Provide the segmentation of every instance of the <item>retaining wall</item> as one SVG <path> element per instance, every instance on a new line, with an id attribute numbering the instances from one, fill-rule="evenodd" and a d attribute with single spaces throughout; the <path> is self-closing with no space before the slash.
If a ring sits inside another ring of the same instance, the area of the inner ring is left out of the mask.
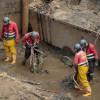
<path id="1" fill-rule="evenodd" d="M 38 12 L 34 12 L 31 8 L 30 13 L 30 22 L 32 26 L 33 30 L 36 30 L 40 32 L 42 40 L 43 40 L 48 43 L 53 45 L 54 46 L 61 48 L 65 47 L 63 46 L 71 47 L 69 48 L 73 49 L 74 44 L 78 42 L 81 38 L 82 36 L 84 37 L 90 42 L 94 43 L 96 38 L 96 33 L 88 31 L 79 27 L 74 26 L 68 23 L 62 22 L 63 21 L 58 21 L 48 17 L 49 16 L 47 16 L 40 14 L 36 13 Z M 100 57 L 100 38 L 99 38 L 96 44 L 96 48 L 99 54 Z"/>

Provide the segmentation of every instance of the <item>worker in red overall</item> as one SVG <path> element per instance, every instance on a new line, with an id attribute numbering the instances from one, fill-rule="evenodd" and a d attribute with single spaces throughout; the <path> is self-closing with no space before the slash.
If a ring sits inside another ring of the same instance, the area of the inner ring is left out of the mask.
<path id="1" fill-rule="evenodd" d="M 98 66 L 98 55 L 94 45 L 92 43 L 88 43 L 85 39 L 81 39 L 80 42 L 81 46 L 85 52 L 86 52 L 89 64 L 89 68 L 88 79 L 89 81 L 93 81 L 94 71 L 94 66 Z"/>
<path id="2" fill-rule="evenodd" d="M 3 25 L 2 32 L 0 35 L 0 37 L 3 41 L 6 55 L 6 57 L 5 61 L 12 61 L 11 64 L 15 64 L 16 62 L 16 43 L 18 43 L 19 38 L 19 34 L 17 24 L 15 22 L 11 21 L 9 17 L 4 17 L 3 21 Z"/>
<path id="3" fill-rule="evenodd" d="M 40 36 L 38 32 L 32 31 L 34 32 L 32 32 L 25 34 L 22 40 L 25 47 L 25 57 L 22 63 L 24 65 L 25 65 L 28 58 L 30 57 L 31 53 L 31 46 L 35 46 L 36 50 L 37 49 L 39 48 Z M 38 56 L 38 53 L 37 54 Z"/>
<path id="4" fill-rule="evenodd" d="M 90 96 L 91 94 L 91 87 L 88 81 L 87 77 L 88 69 L 89 69 L 87 57 L 85 52 L 81 49 L 81 45 L 79 43 L 75 44 L 74 50 L 75 50 L 74 64 L 74 66 L 77 72 L 77 80 L 76 80 L 81 88 L 81 90 L 82 88 L 85 93 L 84 92 L 83 96 Z"/>

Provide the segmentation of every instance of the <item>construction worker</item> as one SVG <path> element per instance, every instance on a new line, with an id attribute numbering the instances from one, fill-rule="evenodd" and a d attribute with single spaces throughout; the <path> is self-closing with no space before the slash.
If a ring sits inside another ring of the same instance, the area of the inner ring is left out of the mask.
<path id="1" fill-rule="evenodd" d="M 15 64 L 16 62 L 16 46 L 15 48 L 16 44 L 17 42 L 18 44 L 19 37 L 18 28 L 16 23 L 12 21 L 11 21 L 9 17 L 4 17 L 3 21 L 3 25 L 2 32 L 0 35 L 0 38 L 3 39 L 5 52 L 6 53 L 6 57 L 5 61 L 11 61 L 11 64 Z"/>
<path id="2" fill-rule="evenodd" d="M 98 66 L 98 55 L 94 45 L 92 43 L 88 43 L 85 39 L 81 39 L 80 42 L 82 49 L 86 52 L 89 64 L 89 68 L 88 79 L 89 81 L 93 81 L 94 71 L 94 67 L 95 65 Z"/>
<path id="3" fill-rule="evenodd" d="M 78 70 L 77 77 L 77 81 L 78 83 L 85 93 L 84 92 L 83 96 L 90 96 L 91 94 L 91 88 L 87 78 L 88 69 L 89 69 L 87 57 L 85 52 L 81 49 L 81 45 L 78 43 L 76 44 L 75 44 L 74 48 L 75 52 L 74 63 L 75 68 Z"/>
<path id="4" fill-rule="evenodd" d="M 40 36 L 38 32 L 32 31 L 34 32 L 32 32 L 25 34 L 22 40 L 25 47 L 25 57 L 22 63 L 24 65 L 25 65 L 28 58 L 30 57 L 31 53 L 31 46 L 35 46 L 36 49 L 38 49 L 40 40 Z"/>

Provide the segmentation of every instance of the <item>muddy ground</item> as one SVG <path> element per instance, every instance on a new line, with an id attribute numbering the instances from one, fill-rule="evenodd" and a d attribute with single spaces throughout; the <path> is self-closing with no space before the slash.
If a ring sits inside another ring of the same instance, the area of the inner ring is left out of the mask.
<path id="1" fill-rule="evenodd" d="M 92 85 L 93 95 L 89 97 L 84 98 L 81 94 L 80 91 L 76 90 L 70 85 L 66 85 L 62 84 L 62 80 L 64 80 L 67 75 L 67 77 L 73 74 L 73 70 L 67 66 L 59 59 L 61 55 L 61 51 L 58 49 L 50 46 L 44 43 L 42 43 L 41 49 L 44 51 L 47 56 L 44 59 L 43 69 L 47 70 L 48 72 L 49 73 L 44 73 L 46 72 L 40 74 L 36 74 L 30 73 L 29 68 L 29 62 L 27 62 L 26 66 L 22 66 L 21 63 L 23 59 L 24 50 L 19 46 L 17 47 L 18 51 L 17 60 L 17 64 L 13 66 L 11 66 L 9 62 L 7 63 L 5 63 L 3 59 L 4 57 L 4 50 L 0 50 L 0 72 L 7 72 L 8 75 L 15 77 L 20 80 L 22 81 L 26 80 L 29 81 L 33 81 L 40 84 L 37 86 L 41 87 L 46 90 L 57 93 L 60 95 L 65 95 L 66 97 L 68 93 L 69 94 L 75 99 L 72 100 L 100 100 L 100 88 L 99 90 L 100 82 L 100 76 L 99 78 L 100 72 L 100 68 L 95 68 L 95 81 L 90 85 Z M 2 93 L 2 89 L 0 89 L 0 93 Z M 7 84 L 7 82 L 2 83 L 5 84 Z M 7 100 L 5 99 L 0 99 L 1 100 Z M 17 100 L 16 98 L 15 100 Z"/>
<path id="2" fill-rule="evenodd" d="M 0 94 L 0 100 L 34 100 L 32 99 L 37 100 L 39 100 L 36 96 L 32 94 L 32 92 L 28 90 L 28 89 L 24 87 L 24 85 L 19 82 L 16 80 L 15 80 L 9 76 L 4 75 L 7 73 L 3 73 L 1 74 L 0 75 L 0 91 L 1 89 Z"/>

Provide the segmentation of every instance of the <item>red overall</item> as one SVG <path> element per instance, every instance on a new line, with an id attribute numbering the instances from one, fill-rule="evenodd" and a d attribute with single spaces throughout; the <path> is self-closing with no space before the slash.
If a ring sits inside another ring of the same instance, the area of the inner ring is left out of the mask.
<path id="1" fill-rule="evenodd" d="M 98 55 L 94 45 L 90 43 L 89 44 L 86 51 L 89 64 L 89 68 L 88 79 L 89 81 L 93 80 L 94 72 L 95 60 L 99 59 L 98 58 Z"/>

